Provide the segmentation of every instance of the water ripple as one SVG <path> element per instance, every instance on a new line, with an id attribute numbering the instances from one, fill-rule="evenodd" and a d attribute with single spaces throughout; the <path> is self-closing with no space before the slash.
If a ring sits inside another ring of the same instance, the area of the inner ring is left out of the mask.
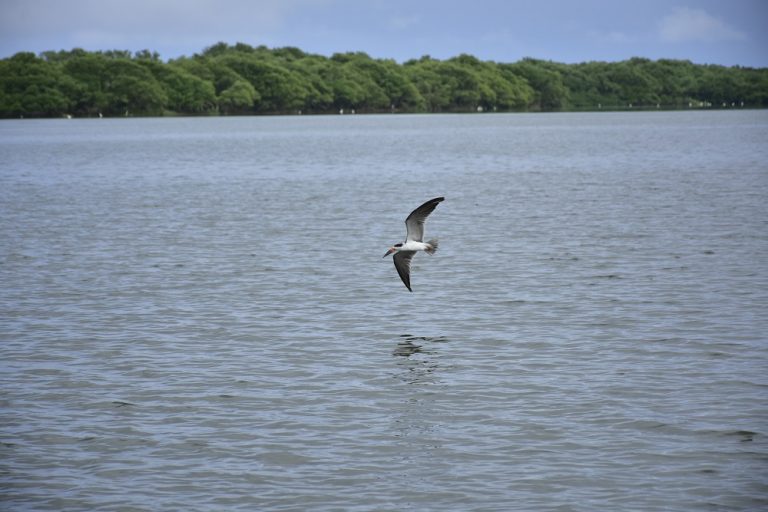
<path id="1" fill-rule="evenodd" d="M 0 471 L 4 507 L 10 510 L 717 510 L 757 510 L 767 508 L 766 325 L 763 305 L 768 302 L 766 176 L 768 121 L 764 112 L 699 113 L 251 118 L 75 121 L 5 121 L 0 139 L 0 234 L 1 324 Z M 438 194 L 448 197 L 427 226 L 442 242 L 436 256 L 414 258 L 411 294 L 405 289 L 381 248 L 403 236 L 403 205 Z"/>

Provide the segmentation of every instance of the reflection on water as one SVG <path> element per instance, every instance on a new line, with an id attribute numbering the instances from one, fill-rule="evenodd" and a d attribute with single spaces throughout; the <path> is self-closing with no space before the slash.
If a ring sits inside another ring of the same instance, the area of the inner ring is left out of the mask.
<path id="1" fill-rule="evenodd" d="M 417 345 L 410 341 L 399 341 L 392 354 L 395 356 L 409 357 L 415 354 L 422 352 L 422 346 Z"/>
<path id="2" fill-rule="evenodd" d="M 393 350 L 393 355 L 398 356 L 410 357 L 412 355 L 418 353 L 430 353 L 434 352 L 430 348 L 424 349 L 424 346 L 416 343 L 432 343 L 447 342 L 448 340 L 446 336 L 427 337 L 428 336 L 416 336 L 409 334 L 402 334 L 394 351 Z"/>
<path id="3" fill-rule="evenodd" d="M 400 462 L 405 464 L 404 468 L 424 466 L 428 466 L 434 463 L 435 451 L 441 449 L 442 445 L 441 435 L 442 423 L 434 421 L 438 416 L 441 376 L 440 354 L 438 352 L 439 343 L 448 341 L 445 336 L 430 337 L 401 334 L 393 351 L 393 356 L 398 357 L 396 364 L 398 371 L 396 377 L 405 384 L 400 403 L 393 409 L 393 434 L 403 445 Z M 417 478 L 418 474 L 413 474 L 406 468 L 406 477 Z"/>
<path id="4" fill-rule="evenodd" d="M 432 357 L 436 354 L 435 343 L 447 342 L 447 337 L 443 336 L 432 337 L 422 336 L 416 336 L 408 334 L 402 334 L 393 352 L 393 355 L 405 358 L 397 364 L 407 371 L 400 377 L 409 384 L 422 384 L 435 382 L 435 374 L 439 367 L 435 357 Z"/>

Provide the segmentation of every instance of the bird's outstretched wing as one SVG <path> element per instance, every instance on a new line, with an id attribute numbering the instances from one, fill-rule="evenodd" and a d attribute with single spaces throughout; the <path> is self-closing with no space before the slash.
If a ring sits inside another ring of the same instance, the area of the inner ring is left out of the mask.
<path id="1" fill-rule="evenodd" d="M 398 251 L 393 257 L 395 267 L 405 286 L 412 292 L 410 284 L 410 269 L 411 261 L 416 252 L 417 251 Z"/>
<path id="2" fill-rule="evenodd" d="M 426 219 L 430 213 L 432 213 L 438 204 L 444 200 L 444 197 L 437 197 L 426 202 L 414 210 L 406 219 L 407 234 L 406 241 L 423 241 L 424 231 L 424 226 Z"/>

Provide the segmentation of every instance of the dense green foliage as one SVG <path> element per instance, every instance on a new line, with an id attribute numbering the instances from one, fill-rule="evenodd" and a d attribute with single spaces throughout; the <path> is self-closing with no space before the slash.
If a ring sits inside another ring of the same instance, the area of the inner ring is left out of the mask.
<path id="1" fill-rule="evenodd" d="M 759 69 L 695 64 L 688 61 L 635 59 L 616 63 L 596 62 L 566 64 L 530 59 L 512 63 L 483 62 L 467 54 L 441 61 L 427 56 L 400 64 L 392 60 L 374 59 L 363 53 L 344 53 L 326 57 L 306 53 L 296 48 L 269 48 L 219 43 L 198 54 L 163 63 L 157 54 L 145 50 L 135 54 L 125 51 L 89 52 L 79 49 L 40 54 L 20 53 L 0 61 L 0 117 L 96 116 L 186 114 L 322 113 L 344 111 L 369 112 L 422 112 L 584 110 L 619 108 L 768 107 L 768 67 Z"/>

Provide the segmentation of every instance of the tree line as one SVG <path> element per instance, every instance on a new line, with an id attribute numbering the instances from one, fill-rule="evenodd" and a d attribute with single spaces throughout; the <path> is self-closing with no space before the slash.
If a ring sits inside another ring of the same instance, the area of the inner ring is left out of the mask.
<path id="1" fill-rule="evenodd" d="M 426 56 L 400 64 L 390 59 L 375 59 L 362 52 L 337 53 L 329 57 L 307 53 L 292 47 L 270 49 L 264 46 L 218 43 L 193 56 L 163 61 L 156 52 L 101 51 L 91 52 L 80 49 L 42 52 L 39 56 L 25 51 L 0 61 L 0 118 L 77 116 L 263 114 L 366 112 L 557 111 L 639 108 L 768 107 L 768 69 L 695 64 L 686 60 L 632 58 L 622 62 L 591 62 L 569 64 L 526 58 L 514 63 L 486 62 L 465 54 L 442 61 Z"/>

